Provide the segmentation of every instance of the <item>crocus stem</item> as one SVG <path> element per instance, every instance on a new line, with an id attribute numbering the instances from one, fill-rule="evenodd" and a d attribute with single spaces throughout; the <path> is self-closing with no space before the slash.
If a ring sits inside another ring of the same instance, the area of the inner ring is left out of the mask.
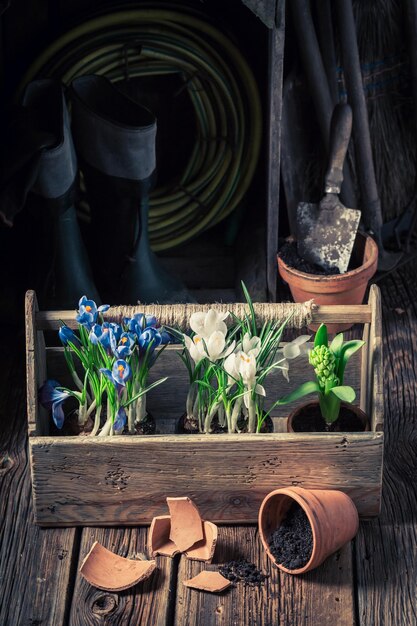
<path id="1" fill-rule="evenodd" d="M 73 380 L 78 389 L 82 392 L 83 392 L 84 386 L 83 382 L 80 379 L 77 374 L 75 370 L 71 372 Z M 86 390 L 86 398 L 87 404 L 91 404 L 92 400 L 90 396 Z"/>
<path id="2" fill-rule="evenodd" d="M 231 421 L 231 432 L 236 432 L 237 430 L 237 425 L 239 417 L 241 412 L 242 402 L 242 397 L 238 397 L 235 401 L 232 412 Z"/>
<path id="3" fill-rule="evenodd" d="M 187 417 L 190 417 L 194 415 L 193 407 L 196 399 L 196 394 L 195 385 L 196 384 L 192 383 L 191 384 L 188 391 L 186 402 L 186 411 Z"/>
<path id="4" fill-rule="evenodd" d="M 204 425 L 204 432 L 209 434 L 212 421 L 221 403 L 217 402 L 211 407 L 211 408 L 209 412 L 206 417 Z"/>
<path id="5" fill-rule="evenodd" d="M 146 403 L 146 394 L 144 394 L 138 398 L 136 402 L 136 418 L 135 422 L 137 423 L 141 422 L 145 420 L 147 414 Z"/>
<path id="6" fill-rule="evenodd" d="M 112 427 L 112 421 L 110 417 L 108 417 L 105 423 L 98 436 L 108 436 Z"/>
<path id="7" fill-rule="evenodd" d="M 96 409 L 97 403 L 96 399 L 94 399 L 94 400 L 90 405 L 86 413 L 86 419 L 90 416 L 92 412 Z"/>
<path id="8" fill-rule="evenodd" d="M 79 407 L 78 416 L 78 421 L 80 426 L 84 426 L 87 420 L 87 415 L 86 404 L 84 403 L 85 404 L 80 403 Z"/>
<path id="9" fill-rule="evenodd" d="M 232 433 L 233 432 L 232 427 L 232 415 L 231 406 L 232 405 L 228 404 L 225 409 L 226 414 L 226 418 L 228 433 Z"/>
<path id="10" fill-rule="evenodd" d="M 249 414 L 248 419 L 248 432 L 253 434 L 256 430 L 257 419 L 255 403 L 250 394 L 249 396 L 248 409 Z"/>
<path id="11" fill-rule="evenodd" d="M 226 423 L 224 406 L 222 405 L 220 405 L 218 411 L 218 415 L 219 425 L 222 427 L 224 427 Z"/>
<path id="12" fill-rule="evenodd" d="M 94 424 L 93 431 L 92 429 L 91 435 L 93 436 L 97 435 L 98 431 L 100 427 L 101 409 L 101 405 L 99 405 L 96 410 Z"/>
<path id="13" fill-rule="evenodd" d="M 129 405 L 127 414 L 128 416 L 128 429 L 129 433 L 134 433 L 135 431 L 134 425 L 136 420 L 136 408 L 135 403 L 133 403 Z"/>

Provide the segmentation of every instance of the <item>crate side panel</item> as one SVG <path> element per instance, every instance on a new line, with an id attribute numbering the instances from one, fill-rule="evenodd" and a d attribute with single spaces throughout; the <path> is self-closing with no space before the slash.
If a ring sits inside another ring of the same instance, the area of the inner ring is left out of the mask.
<path id="1" fill-rule="evenodd" d="M 195 500 L 204 518 L 220 522 L 256 522 L 260 503 L 267 493 L 278 487 L 295 485 L 311 488 L 341 489 L 353 498 L 362 516 L 378 515 L 380 506 L 383 434 L 364 433 L 351 435 L 269 435 L 157 436 L 135 439 L 127 437 L 86 439 L 66 438 L 37 438 L 30 441 L 33 472 L 33 489 L 37 523 L 41 525 L 112 525 L 149 523 L 155 515 L 166 514 L 166 496 L 189 496 Z"/>

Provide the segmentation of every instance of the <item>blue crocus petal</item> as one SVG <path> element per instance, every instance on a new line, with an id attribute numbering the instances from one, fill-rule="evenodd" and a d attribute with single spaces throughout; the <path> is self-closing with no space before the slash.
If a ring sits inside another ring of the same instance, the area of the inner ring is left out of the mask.
<path id="1" fill-rule="evenodd" d="M 97 311 L 103 313 L 110 309 L 110 305 L 106 304 L 98 307 Z"/>
<path id="2" fill-rule="evenodd" d="M 176 339 L 173 335 L 166 330 L 164 329 L 159 329 L 159 333 L 161 337 L 161 344 L 176 343 L 181 343 L 180 341 Z"/>
<path id="3" fill-rule="evenodd" d="M 153 327 L 157 327 L 158 322 L 156 317 L 153 315 L 148 315 L 149 314 L 145 315 L 145 317 L 146 322 L 145 325 L 146 328 Z"/>
<path id="4" fill-rule="evenodd" d="M 52 379 L 48 379 L 41 387 L 39 390 L 39 400 L 42 405 L 46 408 L 50 409 L 54 402 L 64 400 L 69 397 L 67 393 L 56 389 L 62 386 L 58 381 Z"/>
<path id="5" fill-rule="evenodd" d="M 102 368 L 99 371 L 114 384 L 115 382 L 114 377 L 113 379 L 112 371 L 108 369 Z"/>
<path id="6" fill-rule="evenodd" d="M 79 300 L 79 307 L 78 314 L 76 317 L 76 321 L 80 324 L 85 326 L 90 329 L 91 327 L 96 321 L 98 313 L 96 304 L 93 300 L 89 300 L 85 295 Z"/>
<path id="7" fill-rule="evenodd" d="M 102 327 L 98 324 L 94 324 L 91 329 L 89 335 L 89 339 L 92 344 L 97 345 L 99 342 L 102 332 Z"/>
<path id="8" fill-rule="evenodd" d="M 119 342 L 121 335 L 122 337 L 123 330 L 122 326 L 119 324 L 111 322 L 109 325 L 113 332 L 117 342 Z"/>
<path id="9" fill-rule="evenodd" d="M 112 370 L 112 376 L 115 382 L 119 385 L 125 386 L 126 382 L 131 376 L 131 369 L 129 365 L 126 361 L 122 359 L 118 359 L 114 364 Z"/>
<path id="10" fill-rule="evenodd" d="M 84 305 L 88 301 L 87 296 L 83 295 L 80 299 L 78 305 L 79 308 Z"/>
<path id="11" fill-rule="evenodd" d="M 146 351 L 151 343 L 150 351 L 152 352 L 162 343 L 162 338 L 160 334 L 156 329 L 152 328 L 147 328 L 141 334 L 138 339 L 139 346 L 142 353 Z"/>
<path id="12" fill-rule="evenodd" d="M 62 404 L 63 404 L 63 401 L 59 402 L 57 402 L 53 403 L 52 408 L 52 416 L 55 423 L 58 429 L 61 429 L 63 425 L 65 417 Z"/>
<path id="13" fill-rule="evenodd" d="M 72 329 L 65 325 L 60 327 L 58 332 L 60 340 L 64 346 L 67 346 L 69 342 L 73 343 L 76 347 L 80 346 L 80 342 L 78 338 L 75 334 Z"/>
<path id="14" fill-rule="evenodd" d="M 116 418 L 113 425 L 114 431 L 122 431 L 127 421 L 125 409 L 122 407 L 120 407 L 116 416 Z"/>

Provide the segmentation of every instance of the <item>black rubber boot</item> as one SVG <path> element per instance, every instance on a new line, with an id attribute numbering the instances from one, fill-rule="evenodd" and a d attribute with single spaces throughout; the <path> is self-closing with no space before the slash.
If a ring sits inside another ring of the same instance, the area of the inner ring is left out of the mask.
<path id="1" fill-rule="evenodd" d="M 94 240 L 93 270 L 100 291 L 105 298 L 117 299 L 121 303 L 167 303 L 193 301 L 184 286 L 164 269 L 150 247 L 148 236 L 149 193 L 154 178 L 156 162 L 155 154 L 156 120 L 151 112 L 123 94 L 105 77 L 91 75 L 74 79 L 71 88 L 73 135 L 85 180 L 92 218 L 91 230 Z"/>
<path id="2" fill-rule="evenodd" d="M 56 308 L 76 308 L 80 297 L 85 295 L 99 303 L 100 299 L 94 283 L 87 253 L 79 229 L 74 202 L 78 171 L 77 160 L 70 130 L 69 116 L 61 83 L 51 79 L 31 81 L 25 89 L 22 104 L 30 110 L 34 123 L 38 129 L 52 135 L 54 139 L 52 147 L 46 148 L 41 153 L 37 177 L 31 191 L 41 197 L 42 203 L 49 207 L 49 218 L 53 225 L 53 240 L 51 244 L 53 249 L 52 284 L 48 286 L 46 297 L 49 306 Z"/>

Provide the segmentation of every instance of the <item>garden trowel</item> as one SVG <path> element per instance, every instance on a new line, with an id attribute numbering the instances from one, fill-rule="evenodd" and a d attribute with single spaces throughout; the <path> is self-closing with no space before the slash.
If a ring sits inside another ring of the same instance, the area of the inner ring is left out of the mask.
<path id="1" fill-rule="evenodd" d="M 352 110 L 348 104 L 338 104 L 333 111 L 330 134 L 330 148 L 329 165 L 325 177 L 324 196 L 318 205 L 304 202 L 299 203 L 297 210 L 297 230 L 298 252 L 303 258 L 328 270 L 337 267 L 342 274 L 347 271 L 358 227 L 361 214 L 359 210 L 347 208 L 340 202 L 339 195 L 343 178 L 343 165 L 350 139 L 352 124 Z"/>

